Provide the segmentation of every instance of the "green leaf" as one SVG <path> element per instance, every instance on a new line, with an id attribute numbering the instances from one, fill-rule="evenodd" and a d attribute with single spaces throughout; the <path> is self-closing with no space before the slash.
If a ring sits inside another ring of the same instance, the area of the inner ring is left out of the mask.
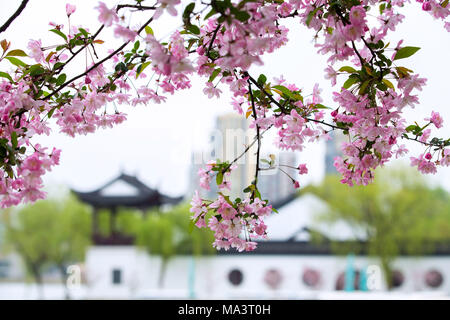
<path id="1" fill-rule="evenodd" d="M 45 70 L 40 64 L 36 64 L 31 66 L 30 65 L 29 72 L 31 76 L 37 76 L 42 74 L 46 71 Z"/>
<path id="2" fill-rule="evenodd" d="M 59 86 L 63 84 L 66 80 L 67 77 L 66 74 L 62 74 L 60 75 L 59 75 L 56 81 L 56 85 Z"/>
<path id="3" fill-rule="evenodd" d="M 211 11 L 209 11 L 209 13 L 205 16 L 204 20 L 206 20 L 212 16 L 217 13 L 215 9 L 211 9 Z"/>
<path id="4" fill-rule="evenodd" d="M 27 67 L 27 64 L 20 60 L 20 59 L 13 57 L 5 57 L 5 59 L 9 60 L 12 64 L 19 67 L 19 66 L 23 67 Z"/>
<path id="5" fill-rule="evenodd" d="M 236 19 L 240 21 L 241 22 L 245 22 L 250 19 L 250 14 L 248 12 L 244 11 L 237 11 L 234 15 Z"/>
<path id="6" fill-rule="evenodd" d="M 117 72 L 121 71 L 125 72 L 129 70 L 128 69 L 126 65 L 124 64 L 126 63 L 121 62 L 119 63 L 115 66 L 115 71 Z"/>
<path id="7" fill-rule="evenodd" d="M 146 26 L 145 29 L 146 34 L 149 34 L 154 35 L 154 32 L 150 26 Z"/>
<path id="8" fill-rule="evenodd" d="M 394 60 L 397 60 L 409 57 L 416 53 L 420 48 L 419 47 L 415 47 L 407 46 L 409 47 L 404 47 L 399 49 L 396 54 Z"/>
<path id="9" fill-rule="evenodd" d="M 148 61 L 144 63 L 139 66 L 136 74 L 136 79 L 138 78 L 140 74 L 144 71 L 145 68 L 151 64 L 151 61 Z"/>
<path id="10" fill-rule="evenodd" d="M 351 73 L 355 73 L 358 71 L 356 70 L 352 67 L 348 66 L 344 66 L 342 67 L 337 71 Z"/>
<path id="11" fill-rule="evenodd" d="M 292 94 L 292 93 L 287 87 L 280 85 L 274 85 L 276 86 L 271 87 L 280 91 L 285 95 L 288 96 Z"/>
<path id="12" fill-rule="evenodd" d="M 11 143 L 13 148 L 16 149 L 18 145 L 17 133 L 14 130 L 11 134 Z"/>
<path id="13" fill-rule="evenodd" d="M 366 93 L 367 89 L 367 88 L 369 85 L 371 81 L 372 80 L 368 80 L 364 81 L 360 87 L 359 91 L 359 95 L 362 95 Z"/>
<path id="14" fill-rule="evenodd" d="M 134 44 L 133 50 L 134 49 L 136 51 L 139 49 L 140 43 L 138 39 Z"/>
<path id="15" fill-rule="evenodd" d="M 56 70 L 60 68 L 66 64 L 62 62 L 56 62 L 54 66 L 53 65 L 53 70 Z"/>
<path id="16" fill-rule="evenodd" d="M 50 31 L 53 32 L 58 35 L 62 37 L 65 41 L 67 41 L 67 37 L 64 33 L 59 30 L 56 29 L 52 29 L 48 31 Z"/>
<path id="17" fill-rule="evenodd" d="M 381 83 L 377 83 L 376 87 L 380 90 L 382 91 L 386 91 L 388 89 L 387 85 L 382 82 Z"/>
<path id="18" fill-rule="evenodd" d="M 382 80 L 385 85 L 390 88 L 394 90 L 395 90 L 395 88 L 391 81 L 387 80 L 388 79 L 384 79 Z"/>
<path id="19" fill-rule="evenodd" d="M 312 19 L 315 15 L 319 9 L 321 7 L 319 7 L 314 10 L 310 12 L 309 12 L 306 22 L 306 24 L 309 28 L 309 25 Z"/>
<path id="20" fill-rule="evenodd" d="M 53 114 L 56 109 L 57 108 L 52 108 L 48 113 L 47 115 L 49 117 L 47 118 L 51 118 Z"/>
<path id="21" fill-rule="evenodd" d="M 326 106 L 322 104 L 315 104 L 315 107 L 313 108 L 318 109 L 331 109 L 331 108 Z"/>
<path id="22" fill-rule="evenodd" d="M 220 170 L 216 176 L 216 184 L 218 185 L 222 184 L 223 180 L 223 175 L 222 171 L 221 172 Z"/>
<path id="23" fill-rule="evenodd" d="M 7 79 L 11 81 L 12 82 L 14 82 L 10 75 L 8 73 L 4 72 L 1 72 L 0 70 L 0 77 L 6 78 Z"/>
<path id="24" fill-rule="evenodd" d="M 408 132 L 412 132 L 418 130 L 416 129 L 420 129 L 420 127 L 416 125 L 410 125 L 404 129 Z"/>
<path id="25" fill-rule="evenodd" d="M 195 3 L 193 2 L 186 6 L 186 7 L 183 13 L 183 17 L 184 19 L 188 19 L 191 14 L 193 11 L 195 7 Z"/>
<path id="26" fill-rule="evenodd" d="M 8 52 L 6 56 L 21 56 L 26 57 L 27 55 L 24 51 L 19 49 L 14 49 L 16 50 L 12 50 Z"/>
<path id="27" fill-rule="evenodd" d="M 87 38 L 89 36 L 88 32 L 84 29 L 82 28 L 77 29 Z"/>
<path id="28" fill-rule="evenodd" d="M 14 173 L 12 167 L 10 165 L 6 165 L 4 168 L 8 175 L 11 179 L 14 177 Z"/>
<path id="29" fill-rule="evenodd" d="M 200 34 L 200 30 L 198 26 L 190 24 L 187 28 L 191 33 L 198 35 Z"/>
<path id="30" fill-rule="evenodd" d="M 266 83 L 267 79 L 267 78 L 264 74 L 260 74 L 260 76 L 258 78 L 257 83 L 261 86 L 262 86 Z"/>
<path id="31" fill-rule="evenodd" d="M 222 69 L 218 68 L 214 70 L 208 80 L 208 82 L 210 82 L 214 81 L 214 80 L 221 71 L 221 70 Z"/>
<path id="32" fill-rule="evenodd" d="M 348 89 L 354 84 L 359 81 L 358 80 L 358 79 L 353 77 L 349 77 L 345 82 L 343 85 L 343 88 Z"/>

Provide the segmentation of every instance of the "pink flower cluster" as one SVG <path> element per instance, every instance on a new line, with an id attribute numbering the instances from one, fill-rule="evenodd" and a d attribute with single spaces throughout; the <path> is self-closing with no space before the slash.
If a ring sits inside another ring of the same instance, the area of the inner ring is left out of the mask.
<path id="1" fill-rule="evenodd" d="M 412 140 L 425 146 L 425 151 L 419 157 L 411 157 L 411 163 L 424 173 L 435 173 L 438 165 L 449 166 L 449 141 L 432 137 L 432 130 L 443 128 L 443 118 L 436 112 L 432 112 L 425 125 L 408 124 L 404 116 L 405 108 L 414 108 L 419 102 L 417 94 L 427 81 L 399 63 L 419 49 L 405 46 L 401 40 L 394 48 L 389 48 L 388 33 L 395 30 L 405 17 L 397 11 L 407 2 L 403 0 L 389 1 L 363 0 L 356 5 L 347 2 L 331 3 L 324 0 L 290 0 L 286 1 L 224 1 L 212 12 L 209 3 L 195 3 L 204 7 L 183 13 L 183 27 L 173 32 L 167 40 L 160 39 L 148 25 L 129 25 L 136 15 L 126 16 L 127 5 L 110 7 L 101 1 L 97 6 L 100 31 L 108 29 L 125 44 L 108 52 L 107 58 L 100 60 L 94 47 L 103 43 L 99 33 L 91 34 L 87 28 L 73 26 L 67 31 L 62 24 L 51 23 L 53 33 L 61 37 L 58 43 L 48 44 L 36 39 L 28 43 L 27 58 L 34 61 L 24 63 L 13 56 L 24 57 L 26 52 L 12 49 L 12 57 L 7 55 L 10 45 L 2 40 L 0 60 L 9 60 L 16 68 L 12 74 L 1 72 L 0 93 L 0 151 L 3 173 L 0 179 L 0 205 L 7 206 L 43 197 L 41 176 L 59 162 L 59 150 L 49 151 L 37 144 L 33 146 L 30 141 L 35 135 L 50 134 L 50 121 L 55 121 L 60 131 L 72 136 L 89 133 L 124 122 L 126 115 L 118 110 L 120 105 L 144 105 L 165 103 L 166 95 L 191 87 L 190 77 L 195 73 L 207 79 L 203 92 L 210 98 L 221 97 L 223 84 L 228 86 L 233 96 L 232 106 L 239 113 L 252 118 L 251 127 L 261 134 L 273 127 L 277 132 L 276 145 L 283 150 L 302 151 L 308 142 L 328 137 L 328 131 L 339 130 L 349 137 L 342 146 L 343 156 L 335 159 L 335 166 L 343 177 L 342 182 L 350 185 L 369 183 L 373 178 L 374 169 L 408 152 L 405 144 L 400 144 L 401 139 Z M 208 189 L 214 175 L 220 192 L 218 198 L 212 201 L 202 199 L 196 194 L 192 202 L 193 219 L 198 227 L 208 227 L 216 233 L 215 248 L 253 250 L 256 245 L 253 239 L 266 236 L 266 227 L 263 220 L 273 209 L 258 196 L 256 175 L 246 197 L 232 201 L 225 194 L 230 188 L 230 176 L 233 166 L 218 162 L 211 162 L 199 171 L 201 187 Z M 341 89 L 333 94 L 334 105 L 330 111 L 331 121 L 326 121 L 326 111 L 317 84 L 310 95 L 304 95 L 300 88 L 281 79 L 269 82 L 264 74 L 255 80 L 249 73 L 252 66 L 263 64 L 263 54 L 272 52 L 288 43 L 288 29 L 282 22 L 293 17 L 314 31 L 318 53 L 329 56 L 325 75 L 334 87 L 338 82 L 338 76 L 345 75 L 346 80 Z M 127 9 L 148 12 L 146 22 L 153 22 L 166 12 L 177 16 L 181 0 L 157 0 L 154 8 L 135 6 Z M 443 22 L 450 32 L 448 19 L 450 6 L 435 0 L 419 0 L 422 9 Z M 66 67 L 80 51 L 90 57 L 78 75 L 68 75 Z M 65 14 L 69 19 L 76 11 L 75 5 L 67 4 Z M 303 164 L 296 168 L 300 174 L 308 174 L 307 166 Z M 336 62 L 345 62 L 352 66 L 335 67 Z M 294 188 L 301 184 L 293 178 Z M 385 50 L 394 52 L 387 58 Z M 198 23 L 210 11 L 208 18 Z"/>
<path id="2" fill-rule="evenodd" d="M 257 244 L 254 240 L 260 238 L 264 238 L 267 236 L 266 229 L 263 219 L 272 213 L 272 207 L 265 202 L 257 198 L 253 200 L 249 198 L 234 203 L 220 194 L 217 200 L 209 204 L 198 196 L 198 192 L 196 192 L 192 200 L 190 209 L 193 214 L 192 219 L 194 220 L 197 227 L 201 228 L 206 226 L 214 232 L 215 239 L 213 246 L 219 250 L 234 248 L 239 251 L 250 251 L 255 249 Z M 209 218 L 206 217 L 211 210 L 213 212 Z"/>

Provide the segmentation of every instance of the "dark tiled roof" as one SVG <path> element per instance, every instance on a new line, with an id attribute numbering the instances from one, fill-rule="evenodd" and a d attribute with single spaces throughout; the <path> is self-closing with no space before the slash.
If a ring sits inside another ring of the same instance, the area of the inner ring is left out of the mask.
<path id="1" fill-rule="evenodd" d="M 176 204 L 182 201 L 183 197 L 172 197 L 161 194 L 158 190 L 150 188 L 139 180 L 134 176 L 127 175 L 122 173 L 121 175 L 94 191 L 90 192 L 80 192 L 73 190 L 74 193 L 78 196 L 80 200 L 93 206 L 100 208 L 125 207 L 146 208 L 164 205 L 165 204 Z M 103 190 L 117 181 L 122 181 L 136 188 L 138 191 L 136 195 L 128 196 L 130 195 L 122 196 L 109 196 L 102 194 L 102 190 Z"/>

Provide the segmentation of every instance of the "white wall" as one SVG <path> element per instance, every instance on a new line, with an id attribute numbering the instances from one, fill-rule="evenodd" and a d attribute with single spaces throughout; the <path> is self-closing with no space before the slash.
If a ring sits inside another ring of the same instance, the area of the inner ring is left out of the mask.
<path id="1" fill-rule="evenodd" d="M 303 256 L 259 255 L 232 255 L 194 258 L 181 256 L 171 259 L 167 268 L 163 289 L 158 288 L 160 261 L 159 257 L 152 257 L 131 246 L 117 247 L 96 247 L 90 248 L 87 258 L 88 297 L 96 298 L 190 298 L 189 276 L 195 268 L 194 287 L 195 297 L 204 299 L 235 298 L 317 298 L 319 293 L 334 291 L 337 275 L 346 269 L 347 261 L 346 257 L 330 256 Z M 437 291 L 450 295 L 450 257 L 424 257 L 420 258 L 398 258 L 393 267 L 402 271 L 405 278 L 403 285 L 394 291 L 405 293 L 420 291 L 434 291 L 425 285 L 424 274 L 431 269 L 438 269 L 444 275 L 444 284 Z M 312 268 L 320 271 L 322 278 L 321 286 L 313 291 L 301 281 L 304 268 Z M 270 289 L 263 279 L 268 269 L 277 269 L 282 275 L 282 283 L 277 290 Z M 238 286 L 233 286 L 228 279 L 228 273 L 234 269 L 239 269 L 244 274 L 243 282 Z M 361 269 L 378 261 L 356 256 L 354 260 L 354 268 Z M 123 274 L 123 282 L 119 285 L 112 285 L 112 271 L 115 267 L 121 269 Z"/>

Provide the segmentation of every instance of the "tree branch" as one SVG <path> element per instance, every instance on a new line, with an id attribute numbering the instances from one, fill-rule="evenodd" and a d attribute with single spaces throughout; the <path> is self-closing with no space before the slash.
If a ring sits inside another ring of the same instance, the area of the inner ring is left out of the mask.
<path id="1" fill-rule="evenodd" d="M 277 101 L 274 99 L 272 95 L 268 93 L 265 89 L 258 84 L 257 81 L 246 72 L 245 71 L 244 75 L 249 77 L 249 80 L 257 86 L 270 100 L 273 103 L 278 107 L 279 107 L 283 114 L 288 114 L 287 110 Z M 347 130 L 347 128 L 339 127 L 332 124 L 327 123 L 322 120 L 321 121 L 311 118 L 305 118 L 306 120 L 328 126 L 334 129 Z"/>
<path id="2" fill-rule="evenodd" d="M 255 177 L 254 182 L 255 188 L 256 190 L 259 170 L 259 165 L 260 153 L 261 143 L 260 130 L 259 126 L 256 122 L 257 118 L 256 108 L 255 106 L 254 99 L 252 91 L 250 79 L 247 80 L 249 87 L 249 93 L 251 100 L 251 104 L 253 116 L 254 120 L 255 118 L 256 135 L 257 143 L 258 141 L 256 154 L 257 160 L 256 158 Z M 255 194 L 253 190 L 252 195 L 253 198 Z"/>
<path id="3" fill-rule="evenodd" d="M 58 68 L 56 69 L 57 73 L 56 71 L 57 75 L 70 61 L 74 59 L 76 55 L 77 55 L 90 44 L 88 42 L 78 50 L 72 54 L 72 56 L 62 65 Z M 91 40 L 94 40 L 102 30 L 104 27 L 104 25 L 102 25 L 97 31 L 93 36 L 92 34 Z"/>
<path id="4" fill-rule="evenodd" d="M 155 10 L 158 8 L 155 6 L 148 6 L 136 5 L 128 4 L 124 4 L 122 5 L 118 5 L 116 8 L 116 12 L 123 8 L 133 8 L 141 11 L 148 10 Z"/>
<path id="5" fill-rule="evenodd" d="M 67 81 L 55 90 L 48 95 L 43 98 L 42 100 L 47 100 L 51 97 L 57 93 L 69 84 L 78 79 L 88 74 L 88 73 L 96 68 L 103 63 L 111 58 L 118 53 L 127 45 L 132 41 L 128 41 L 124 43 L 118 48 L 106 57 L 96 63 L 84 72 L 74 77 Z M 138 35 L 145 27 L 153 21 L 153 15 L 138 31 Z"/>
<path id="6" fill-rule="evenodd" d="M 19 7 L 13 15 L 0 27 L 0 33 L 5 31 L 10 25 L 22 12 L 25 8 L 29 0 L 23 0 Z"/>

